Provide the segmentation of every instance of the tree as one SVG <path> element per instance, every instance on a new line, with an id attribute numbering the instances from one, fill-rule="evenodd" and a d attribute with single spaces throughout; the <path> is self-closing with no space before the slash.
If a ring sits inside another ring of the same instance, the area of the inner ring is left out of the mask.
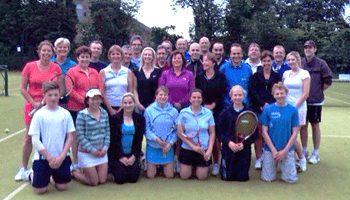
<path id="1" fill-rule="evenodd" d="M 137 0 L 122 1 L 120 0 L 94 0 L 91 4 L 90 11 L 91 9 L 91 18 L 97 34 L 98 34 L 106 47 L 110 46 L 114 44 L 125 44 L 128 40 L 130 30 L 133 24 L 133 17 L 136 13 L 138 9 L 141 2 Z"/>
<path id="2" fill-rule="evenodd" d="M 167 26 L 163 28 L 157 27 L 152 27 L 152 31 L 150 37 L 150 46 L 156 49 L 156 47 L 160 44 L 161 44 L 164 39 L 168 39 L 173 43 L 171 44 L 175 44 L 176 40 L 181 37 L 181 36 L 173 34 L 169 34 L 168 31 L 169 30 L 174 30 L 175 28 L 175 26 Z"/>
<path id="3" fill-rule="evenodd" d="M 223 17 L 224 11 L 221 4 L 215 2 L 215 0 L 173 0 L 173 7 L 179 6 L 182 8 L 192 8 L 194 17 L 194 25 L 190 27 L 189 32 L 192 40 L 198 41 L 201 36 L 206 36 L 210 38 L 219 36 L 223 35 L 224 31 L 224 22 Z"/>
<path id="4" fill-rule="evenodd" d="M 37 55 L 36 48 L 40 41 L 47 39 L 48 40 L 53 41 L 59 37 L 66 37 L 72 41 L 76 34 L 75 28 L 77 21 L 75 6 L 72 1 L 64 0 L 49 1 L 29 0 L 24 1 L 22 0 L 1 0 L 0 3 L 1 8 L 0 11 L 0 24 L 1 26 L 0 45 L 4 47 L 0 49 L 1 56 L 0 61 L 3 63 L 7 63 L 11 68 L 15 65 L 19 66 L 19 63 L 14 63 L 16 54 L 15 50 L 17 45 L 21 46 L 25 56 L 26 56 L 30 59 Z"/>
<path id="5" fill-rule="evenodd" d="M 78 21 L 75 9 L 75 6 L 72 1 L 61 0 L 53 1 L 46 1 L 28 0 L 29 3 L 22 6 L 24 10 L 24 15 L 27 17 L 23 25 L 23 31 L 22 33 L 24 36 L 26 47 L 29 52 L 35 53 L 36 47 L 42 40 L 48 40 L 53 41 L 60 37 L 65 37 L 72 41 L 73 41 L 76 35 L 76 25 Z"/>

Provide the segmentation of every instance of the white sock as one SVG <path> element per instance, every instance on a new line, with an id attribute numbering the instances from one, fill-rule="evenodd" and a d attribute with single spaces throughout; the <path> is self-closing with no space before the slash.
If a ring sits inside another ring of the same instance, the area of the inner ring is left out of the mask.
<path id="1" fill-rule="evenodd" d="M 314 149 L 312 154 L 314 155 L 318 155 L 319 151 L 318 153 L 318 149 Z"/>
<path id="2" fill-rule="evenodd" d="M 308 151 L 308 148 L 307 147 L 303 147 L 302 151 L 305 156 Z"/>

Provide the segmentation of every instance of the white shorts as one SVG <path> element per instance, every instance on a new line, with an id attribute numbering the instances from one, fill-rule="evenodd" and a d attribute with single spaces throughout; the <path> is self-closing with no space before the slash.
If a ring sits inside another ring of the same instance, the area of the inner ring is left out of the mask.
<path id="1" fill-rule="evenodd" d="M 273 155 L 271 151 L 264 150 L 263 153 L 263 162 L 261 175 L 261 179 L 268 182 L 272 181 L 276 179 L 277 167 L 278 163 L 279 164 L 281 171 L 281 179 L 286 182 L 291 183 L 295 183 L 297 180 L 297 173 L 295 164 L 294 151 L 290 151 L 288 152 L 283 160 L 279 162 L 277 162 L 273 159 Z"/>
<path id="2" fill-rule="evenodd" d="M 92 167 L 100 165 L 108 162 L 108 159 L 107 154 L 103 157 L 96 157 L 89 153 L 82 152 L 78 151 L 78 163 L 79 167 L 84 168 Z"/>
<path id="3" fill-rule="evenodd" d="M 299 125 L 302 126 L 302 125 L 306 125 L 306 117 L 307 111 L 306 110 L 300 111 L 298 110 L 299 121 Z"/>

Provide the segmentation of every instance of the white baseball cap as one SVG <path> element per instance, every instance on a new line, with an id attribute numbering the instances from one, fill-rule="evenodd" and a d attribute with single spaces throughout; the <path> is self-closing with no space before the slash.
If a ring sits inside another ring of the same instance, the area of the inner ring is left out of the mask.
<path id="1" fill-rule="evenodd" d="M 89 97 L 90 98 L 97 95 L 102 96 L 100 91 L 98 89 L 92 88 L 94 89 L 91 89 L 87 91 L 85 96 L 86 98 Z"/>

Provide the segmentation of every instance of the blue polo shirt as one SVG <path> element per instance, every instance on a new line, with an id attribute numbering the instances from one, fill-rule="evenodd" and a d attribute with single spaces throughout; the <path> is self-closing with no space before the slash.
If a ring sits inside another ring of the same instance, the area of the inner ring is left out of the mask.
<path id="1" fill-rule="evenodd" d="M 265 106 L 259 120 L 261 124 L 268 127 L 268 134 L 271 140 L 277 151 L 282 150 L 287 144 L 292 134 L 292 128 L 299 126 L 299 118 L 298 111 L 293 105 L 287 104 L 284 106 L 277 106 L 276 103 L 272 103 L 271 105 Z M 269 147 L 265 143 L 264 150 L 271 151 Z M 289 151 L 293 150 L 293 145 L 292 145 Z"/>
<path id="2" fill-rule="evenodd" d="M 220 71 L 225 75 L 227 84 L 226 85 L 226 94 L 224 100 L 225 107 L 229 105 L 230 105 L 231 101 L 230 102 L 229 92 L 232 86 L 237 85 L 239 85 L 243 87 L 246 92 L 246 94 L 243 100 L 243 102 L 247 104 L 248 106 L 248 95 L 247 97 L 248 91 L 248 85 L 252 75 L 252 71 L 249 65 L 242 61 L 240 65 L 235 67 L 231 64 L 231 60 L 229 60 L 229 61 L 225 63 L 220 67 L 219 71 Z"/>
<path id="3" fill-rule="evenodd" d="M 208 130 L 209 126 L 215 126 L 214 118 L 213 117 L 212 112 L 208 109 L 202 106 L 201 107 L 200 111 L 198 113 L 194 114 L 193 113 L 190 106 L 181 110 L 180 114 L 177 119 L 176 120 L 176 124 L 178 125 L 182 125 L 185 127 L 184 134 L 187 135 L 186 132 L 191 132 L 196 129 L 197 126 L 196 121 L 198 122 L 199 130 L 199 134 L 198 134 L 200 145 L 202 149 L 207 150 L 208 149 L 209 135 Z M 192 116 L 197 120 L 195 121 L 192 117 L 188 117 L 191 119 L 186 118 L 186 115 L 180 115 L 184 112 L 187 112 L 192 114 Z M 192 150 L 192 148 L 188 146 L 184 141 L 181 146 L 183 148 L 188 150 Z M 198 138 L 196 137 L 192 139 L 197 143 Z"/>
<path id="4" fill-rule="evenodd" d="M 57 63 L 60 67 L 61 70 L 64 75 L 67 73 L 68 69 L 78 64 L 69 57 L 67 57 L 65 62 L 63 63 L 58 63 L 56 60 L 55 56 L 52 56 L 51 60 L 49 61 Z"/>

